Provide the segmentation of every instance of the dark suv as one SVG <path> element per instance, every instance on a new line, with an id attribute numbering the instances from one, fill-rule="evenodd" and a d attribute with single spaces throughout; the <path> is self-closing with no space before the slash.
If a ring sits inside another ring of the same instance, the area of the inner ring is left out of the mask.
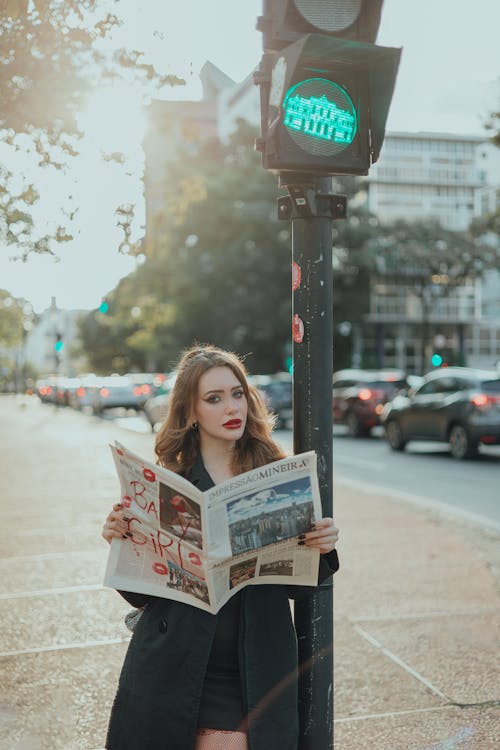
<path id="1" fill-rule="evenodd" d="M 425 376 L 422 385 L 405 396 L 399 396 L 384 408 L 382 417 L 387 441 L 393 450 L 402 451 L 409 440 L 435 440 L 449 443 L 452 456 L 457 459 L 471 458 L 477 453 L 479 444 L 500 444 L 500 372 L 463 367 L 450 367 L 433 371 Z"/>
<path id="2" fill-rule="evenodd" d="M 349 435 L 356 437 L 367 435 L 373 427 L 380 424 L 380 416 L 385 403 L 395 396 L 398 392 L 407 390 L 408 384 L 405 373 L 399 370 L 368 370 L 346 369 L 334 373 L 333 380 L 333 419 L 335 424 L 343 424 L 347 426 Z"/>

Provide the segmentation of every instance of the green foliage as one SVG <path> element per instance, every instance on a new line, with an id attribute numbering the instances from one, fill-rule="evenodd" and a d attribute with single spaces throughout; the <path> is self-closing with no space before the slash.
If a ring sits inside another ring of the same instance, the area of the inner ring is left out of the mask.
<path id="1" fill-rule="evenodd" d="M 177 359 L 180 350 L 196 341 L 208 341 L 248 355 L 247 363 L 252 370 L 275 371 L 284 368 L 284 347 L 290 335 L 291 276 L 289 227 L 276 219 L 276 180 L 261 168 L 259 159 L 253 150 L 254 131 L 242 124 L 228 146 L 211 143 L 201 146 L 197 153 L 182 153 L 165 176 L 166 209 L 151 221 L 145 263 L 120 283 L 111 297 L 110 311 L 105 317 L 91 314 L 82 326 L 83 341 L 92 365 L 110 369 L 117 350 L 130 366 L 167 371 Z"/>
<path id="2" fill-rule="evenodd" d="M 13 348 L 21 344 L 23 337 L 23 325 L 25 317 L 23 310 L 24 301 L 12 297 L 6 290 L 0 289 L 0 348 L 8 350 Z"/>

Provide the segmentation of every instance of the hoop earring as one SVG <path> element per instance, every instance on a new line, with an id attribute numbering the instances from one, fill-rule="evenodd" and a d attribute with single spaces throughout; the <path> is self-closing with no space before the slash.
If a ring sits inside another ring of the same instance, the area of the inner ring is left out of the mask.
<path id="1" fill-rule="evenodd" d="M 197 423 L 196 421 L 191 424 L 191 428 L 193 431 L 197 431 L 198 429 L 198 421 Z"/>

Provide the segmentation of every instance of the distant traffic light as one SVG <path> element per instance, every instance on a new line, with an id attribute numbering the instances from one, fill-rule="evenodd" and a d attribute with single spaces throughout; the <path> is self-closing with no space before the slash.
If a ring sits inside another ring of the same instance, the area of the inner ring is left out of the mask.
<path id="1" fill-rule="evenodd" d="M 109 311 L 109 304 L 105 298 L 101 301 L 101 303 L 98 309 L 100 313 L 105 314 Z"/>
<path id="2" fill-rule="evenodd" d="M 436 352 L 432 354 L 431 358 L 431 362 L 434 367 L 440 367 L 443 363 L 443 357 L 438 353 Z"/>
<path id="3" fill-rule="evenodd" d="M 264 2 L 264 15 L 258 20 L 258 29 L 262 31 L 264 52 L 255 81 L 260 86 L 261 108 L 261 135 L 255 147 L 262 152 L 263 166 L 272 171 L 306 172 L 316 174 L 367 174 L 369 168 L 378 158 L 384 137 L 387 115 L 394 88 L 401 50 L 374 45 L 380 19 L 382 0 L 274 0 Z"/>
<path id="4" fill-rule="evenodd" d="M 54 344 L 54 349 L 56 353 L 56 354 L 60 354 L 63 350 L 64 346 L 64 342 L 61 333 L 56 333 L 56 340 Z"/>

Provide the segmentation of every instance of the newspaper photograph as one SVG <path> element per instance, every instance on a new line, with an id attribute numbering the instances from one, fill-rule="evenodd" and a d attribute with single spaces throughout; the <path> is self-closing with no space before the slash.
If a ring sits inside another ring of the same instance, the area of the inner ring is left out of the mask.
<path id="1" fill-rule="evenodd" d="M 112 540 L 104 578 L 104 585 L 115 589 L 175 599 L 215 614 L 235 592 L 248 585 L 264 584 L 317 585 L 319 551 L 298 544 L 298 536 L 311 530 L 312 524 L 322 516 L 315 456 L 313 451 L 288 457 L 237 476 L 202 492 L 180 475 L 144 460 L 118 443 L 110 446 L 121 486 L 121 503 L 126 509 L 128 532 L 125 538 Z"/>

